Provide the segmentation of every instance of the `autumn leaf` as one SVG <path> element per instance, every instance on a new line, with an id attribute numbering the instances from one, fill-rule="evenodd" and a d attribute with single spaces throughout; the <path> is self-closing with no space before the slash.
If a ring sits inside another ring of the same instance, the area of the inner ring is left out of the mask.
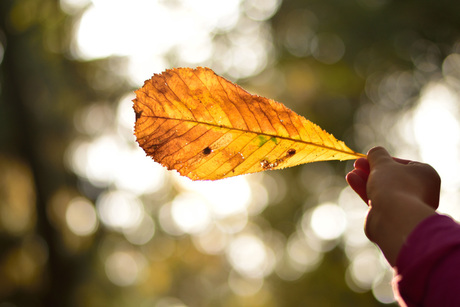
<path id="1" fill-rule="evenodd" d="M 177 68 L 155 75 L 144 83 L 143 87 L 135 92 L 134 107 L 136 116 L 135 133 L 139 144 L 149 156 L 169 169 L 174 169 L 193 180 L 214 180 L 272 169 L 280 169 L 314 161 L 357 159 L 365 155 L 350 150 L 344 143 L 311 122 L 276 101 L 248 93 L 244 89 L 217 75 L 209 68 Z"/>

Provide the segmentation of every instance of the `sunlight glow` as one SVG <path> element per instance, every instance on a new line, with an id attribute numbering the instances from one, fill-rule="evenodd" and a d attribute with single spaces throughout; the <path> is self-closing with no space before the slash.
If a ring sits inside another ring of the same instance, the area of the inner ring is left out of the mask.
<path id="1" fill-rule="evenodd" d="M 258 174 L 248 175 L 248 181 L 250 185 L 251 193 L 251 200 L 248 205 L 247 210 L 248 215 L 253 216 L 257 215 L 264 211 L 269 203 L 269 197 L 268 186 L 261 182 L 255 180 L 259 179 L 253 176 L 256 175 L 260 175 L 260 178 L 264 179 L 267 177 L 262 174 L 264 173 L 260 173 Z M 274 194 L 278 191 L 270 191 Z M 282 185 L 282 183 L 279 184 Z"/>
<path id="2" fill-rule="evenodd" d="M 354 250 L 364 246 L 368 246 L 369 242 L 363 230 L 363 226 L 368 209 L 364 204 L 359 196 L 348 186 L 342 190 L 339 196 L 338 203 L 343 210 L 345 214 L 347 222 L 345 231 L 344 232 L 344 238 L 346 245 L 346 249 L 347 255 L 351 258 L 347 251 L 353 252 Z"/>
<path id="3" fill-rule="evenodd" d="M 268 19 L 273 16 L 281 4 L 281 0 L 246 0 L 243 4 L 246 13 L 251 19 L 258 20 L 264 20 Z"/>
<path id="4" fill-rule="evenodd" d="M 132 227 L 123 229 L 123 233 L 126 239 L 133 244 L 140 245 L 145 244 L 151 240 L 155 233 L 155 223 L 150 215 L 144 214 L 142 220 L 137 224 Z"/>
<path id="5" fill-rule="evenodd" d="M 134 131 L 134 125 L 135 115 L 133 111 L 133 100 L 135 96 L 134 92 L 129 92 L 120 98 L 117 106 L 116 113 L 117 132 L 123 136 L 127 140 L 135 140 Z"/>
<path id="6" fill-rule="evenodd" d="M 299 183 L 307 195 L 320 195 L 319 205 L 310 200 L 303 208 L 308 208 L 290 235 L 283 236 L 278 245 L 271 243 L 265 228 L 253 231 L 250 218 L 262 212 L 269 203 L 281 202 L 289 190 L 282 176 L 264 175 L 255 181 L 248 175 L 212 182 L 193 182 L 186 178 L 173 175 L 145 154 L 137 145 L 133 133 L 134 113 L 132 109 L 133 93 L 128 93 L 118 101 L 115 112 L 111 101 L 97 102 L 83 109 L 75 118 L 75 128 L 86 136 L 73 142 L 67 153 L 67 165 L 87 184 L 104 191 L 95 201 L 96 209 L 89 199 L 69 197 L 64 203 L 67 207 L 61 219 L 72 233 L 78 236 L 89 236 L 97 231 L 99 223 L 113 231 L 117 241 L 142 251 L 152 264 L 163 265 L 180 253 L 184 254 L 183 246 L 178 243 L 184 235 L 202 253 L 226 258 L 229 264 L 228 288 L 243 299 L 263 291 L 264 278 L 274 271 L 284 280 L 295 280 L 319 266 L 325 253 L 340 243 L 350 261 L 346 276 L 349 287 L 358 293 L 371 290 L 377 300 L 385 304 L 394 302 L 390 286 L 391 271 L 382 261 L 380 253 L 367 239 L 362 228 L 367 208 L 350 188 L 337 188 L 338 202 L 324 196 L 334 184 L 336 170 L 328 164 L 313 164 L 300 170 Z M 235 79 L 251 77 L 273 65 L 275 50 L 270 22 L 265 22 L 277 12 L 283 0 L 163 0 L 59 0 L 61 10 L 79 17 L 75 24 L 70 56 L 84 62 L 116 55 L 121 64 L 107 66 L 109 73 L 123 75 L 133 88 L 139 88 L 152 74 L 177 66 L 208 66 L 219 74 Z M 388 132 L 385 128 L 395 123 L 380 109 L 402 110 L 423 81 L 417 80 L 425 72 L 436 72 L 440 79 L 425 86 L 415 107 L 404 115 L 392 132 L 399 132 L 413 152 L 419 150 L 420 159 L 436 168 L 443 180 L 440 211 L 459 218 L 460 182 L 460 94 L 460 54 L 453 53 L 445 58 L 442 64 L 442 76 L 438 70 L 441 52 L 437 46 L 425 40 L 418 40 L 410 57 L 416 67 L 415 71 L 397 71 L 390 74 L 376 73 L 366 80 L 366 93 L 375 107 L 362 106 L 355 118 L 368 116 L 372 123 L 356 124 L 357 143 L 366 145 L 381 139 L 402 150 L 391 133 L 382 138 L 374 129 Z M 318 32 L 322 15 L 304 10 L 293 10 L 282 23 L 282 44 L 292 55 L 303 58 L 311 57 L 324 64 L 331 65 L 341 61 L 347 50 L 346 39 L 333 32 Z M 103 253 L 106 276 L 114 284 L 122 287 L 135 285 L 152 270 L 141 252 L 122 249 Z M 31 208 L 14 207 L 1 209 L 0 219 L 6 231 L 23 232 L 33 226 L 35 213 Z M 296 96 L 307 95 L 318 87 L 314 74 L 306 67 L 285 75 L 286 92 Z M 24 276 L 33 276 L 39 253 L 19 251 L 11 257 L 12 264 L 27 263 L 29 268 Z M 164 293 L 154 293 L 155 307 L 186 306 L 181 300 L 170 297 L 160 298 Z M 365 6 L 377 8 L 385 1 L 377 0 L 360 0 Z M 4 46 L 0 44 L 0 64 L 3 60 Z M 257 222 L 262 226 L 266 221 L 258 217 Z M 365 69 L 356 69 L 362 75 Z"/>
<path id="7" fill-rule="evenodd" d="M 158 215 L 159 219 L 159 223 L 162 229 L 163 230 L 167 233 L 174 236 L 179 236 L 184 234 L 184 232 L 179 226 L 173 218 L 171 209 L 173 204 L 169 203 L 165 203 L 160 209 Z"/>
<path id="8" fill-rule="evenodd" d="M 145 152 L 139 147 L 118 152 L 119 163 L 116 165 L 114 173 L 114 184 L 120 189 L 129 191 L 134 193 L 137 195 L 148 193 L 155 193 L 163 187 L 166 177 L 165 170 L 161 165 L 154 163 L 150 158 L 146 158 Z"/>
<path id="9" fill-rule="evenodd" d="M 248 216 L 246 211 L 242 211 L 242 212 L 227 216 L 216 219 L 216 226 L 222 231 L 229 234 L 237 233 L 244 229 L 248 222 Z"/>
<path id="10" fill-rule="evenodd" d="M 254 278 L 259 278 L 270 274 L 273 269 L 273 252 L 267 247 L 264 244 L 258 237 L 250 234 L 241 234 L 232 240 L 227 251 L 227 256 L 234 269 L 238 271 L 242 275 Z"/>
<path id="11" fill-rule="evenodd" d="M 147 264 L 145 259 L 140 253 L 136 252 L 117 251 L 109 255 L 105 263 L 105 268 L 106 274 L 110 281 L 115 284 L 119 286 L 129 286 L 135 283 L 141 276 L 144 269 Z"/>
<path id="12" fill-rule="evenodd" d="M 374 252 L 374 250 L 369 249 L 363 251 L 355 256 L 351 261 L 349 268 L 352 280 L 356 286 L 362 289 L 367 290 L 371 289 L 373 284 L 376 277 L 378 277 L 383 270 L 382 266 L 377 264 L 380 264 L 379 258 L 379 254 Z"/>
<path id="13" fill-rule="evenodd" d="M 251 296 L 257 293 L 262 287 L 264 282 L 264 278 L 251 278 L 243 277 L 236 273 L 237 272 L 232 271 L 229 275 L 228 282 L 230 289 L 236 294 L 240 296 Z"/>
<path id="14" fill-rule="evenodd" d="M 297 232 L 290 236 L 286 247 L 288 255 L 293 264 L 296 269 L 302 272 L 305 272 L 315 268 L 322 258 L 322 253 L 315 249 L 310 246 L 306 240 L 304 236 L 300 235 Z"/>
<path id="15" fill-rule="evenodd" d="M 209 31 L 214 29 L 227 30 L 231 29 L 236 24 L 241 0 L 218 1 L 210 0 L 181 0 L 184 10 L 190 14 L 196 15 L 196 17 L 205 28 Z"/>
<path id="16" fill-rule="evenodd" d="M 154 72 L 158 72 L 168 67 L 168 59 L 172 55 L 176 56 L 183 65 L 200 65 L 207 64 L 221 73 L 227 72 L 236 78 L 250 76 L 262 70 L 268 63 L 268 55 L 271 49 L 270 31 L 266 31 L 264 21 L 272 16 L 278 9 L 281 1 L 239 0 L 220 1 L 204 0 L 181 0 L 171 4 L 166 2 L 145 0 L 121 1 L 93 0 L 82 16 L 75 28 L 76 37 L 72 51 L 75 57 L 86 60 L 111 56 L 127 56 L 127 70 L 129 79 L 135 84 L 139 84 Z M 215 39 L 215 33 L 225 33 L 230 32 L 234 33 L 231 41 L 224 46 Z M 61 0 L 61 7 L 66 10 L 77 11 L 81 4 L 74 0 Z"/>
<path id="17" fill-rule="evenodd" d="M 456 55 L 449 55 L 443 63 L 443 72 L 445 79 L 427 84 L 422 90 L 417 104 L 413 110 L 403 115 L 404 123 L 401 130 L 401 135 L 403 139 L 417 149 L 420 161 L 427 163 L 434 167 L 442 179 L 440 206 L 437 211 L 448 214 L 455 218 L 460 218 L 460 209 L 456 205 L 460 196 L 458 189 L 460 182 L 460 162 L 458 158 L 460 154 L 460 125 L 458 119 L 460 115 L 460 96 L 455 86 L 458 86 L 458 77 L 460 70 Z"/>
<path id="18" fill-rule="evenodd" d="M 91 142 L 77 140 L 74 145 L 74 149 L 71 154 L 71 163 L 72 167 L 77 174 L 89 179 L 92 184 L 100 187 L 104 186 L 112 180 L 115 170 L 114 165 L 117 165 L 117 153 L 121 151 L 120 142 L 119 144 L 114 136 L 106 135 L 96 139 Z"/>
<path id="19" fill-rule="evenodd" d="M 380 274 L 377 279 L 375 277 L 372 287 L 372 292 L 375 298 L 380 302 L 384 304 L 389 304 L 395 302 L 395 299 L 392 287 L 393 271 L 391 268 Z"/>
<path id="20" fill-rule="evenodd" d="M 458 105 L 460 100 L 457 94 L 451 89 L 445 85 L 441 84 L 433 84 L 426 87 L 422 94 L 418 105 L 413 114 L 413 128 L 416 140 L 420 148 L 421 157 L 423 161 L 432 165 L 438 172 L 443 180 L 443 188 L 452 189 L 460 186 L 460 179 L 458 175 L 460 172 L 460 163 L 458 159 L 460 155 L 460 125 L 457 119 L 460 113 Z M 439 154 L 442 147 L 442 155 Z"/>
<path id="21" fill-rule="evenodd" d="M 79 197 L 72 200 L 68 205 L 65 215 L 65 219 L 68 226 L 71 231 L 75 234 L 81 236 L 87 236 L 92 234 L 97 230 L 98 222 L 96 212 L 93 205 L 87 200 L 83 198 Z"/>
<path id="22" fill-rule="evenodd" d="M 311 225 L 312 229 L 318 237 L 324 240 L 332 240 L 336 239 L 342 235 L 345 230 L 347 224 L 345 215 L 343 210 L 338 206 L 334 204 L 328 203 L 324 203 L 324 204 L 317 206 L 312 213 L 311 220 Z"/>
<path id="23" fill-rule="evenodd" d="M 215 255 L 220 254 L 225 250 L 229 241 L 229 235 L 226 233 L 221 231 L 217 228 L 212 228 L 207 231 L 203 233 L 193 237 L 193 241 L 195 246 L 201 251 L 207 254 Z"/>
<path id="24" fill-rule="evenodd" d="M 442 66 L 442 70 L 444 78 L 448 84 L 458 88 L 460 83 L 460 54 L 458 53 L 452 53 L 444 59 Z"/>
<path id="25" fill-rule="evenodd" d="M 69 14 L 73 14 L 77 13 L 81 10 L 84 9 L 85 6 L 89 5 L 91 1 L 89 0 L 60 0 L 60 6 L 63 11 Z"/>
<path id="26" fill-rule="evenodd" d="M 460 210 L 457 205 L 460 198 L 458 190 L 460 183 L 460 163 L 459 159 L 460 153 L 460 97 L 459 93 L 460 83 L 460 56 L 455 52 L 447 56 L 442 62 L 442 76 L 439 71 L 442 51 L 434 43 L 424 40 L 418 40 L 414 45 L 415 49 L 411 57 L 418 70 L 412 71 L 395 71 L 390 74 L 375 73 L 369 77 L 366 83 L 366 94 L 375 103 L 365 105 L 356 114 L 356 124 L 357 140 L 361 139 L 362 145 L 368 148 L 374 145 L 384 145 L 391 150 L 392 155 L 429 164 L 434 167 L 442 179 L 441 194 L 438 211 L 450 215 L 456 219 L 460 219 Z M 386 275 L 391 270 L 383 265 L 375 266 L 376 261 L 384 262 L 380 257 L 380 251 L 371 248 L 362 230 L 366 208 L 358 206 L 362 203 L 352 190 L 348 188 L 342 191 L 338 204 L 344 209 L 348 223 L 344 235 L 345 251 L 351 263 L 346 276 L 350 288 L 358 292 L 368 291 L 371 287 L 376 300 L 386 303 L 393 302 L 387 282 L 391 278 Z"/>
<path id="27" fill-rule="evenodd" d="M 192 181 L 185 177 L 176 176 L 175 178 L 177 183 L 185 190 L 194 192 L 202 196 L 210 205 L 213 214 L 218 217 L 224 217 L 243 212 L 245 212 L 251 200 L 251 189 L 245 176 L 234 177 L 219 181 Z"/>
<path id="28" fill-rule="evenodd" d="M 204 200 L 197 195 L 192 193 L 181 193 L 173 200 L 171 210 L 172 217 L 177 226 L 183 231 L 187 233 L 201 233 L 209 227 L 211 220 L 211 214 L 209 208 Z"/>
<path id="29" fill-rule="evenodd" d="M 132 228 L 139 224 L 143 217 L 144 213 L 142 203 L 131 193 L 120 191 L 109 191 L 102 194 L 97 200 L 97 211 L 102 222 L 109 227 L 118 230 L 122 230 L 128 228 Z"/>
<path id="30" fill-rule="evenodd" d="M 86 178 L 94 185 L 100 187 L 104 187 L 113 183 L 120 189 L 129 191 L 138 195 L 144 193 L 153 193 L 162 188 L 165 180 L 165 169 L 159 165 L 146 158 L 143 150 L 138 147 L 128 146 L 118 134 L 105 134 L 90 142 L 78 140 L 74 142 L 69 151 L 68 160 L 71 168 L 80 176 Z"/>
<path id="31" fill-rule="evenodd" d="M 100 135 L 107 131 L 110 126 L 112 122 L 113 114 L 113 109 L 106 103 L 95 103 L 85 107 L 77 113 L 74 119 L 75 125 L 78 130 L 83 133 L 96 136 Z"/>

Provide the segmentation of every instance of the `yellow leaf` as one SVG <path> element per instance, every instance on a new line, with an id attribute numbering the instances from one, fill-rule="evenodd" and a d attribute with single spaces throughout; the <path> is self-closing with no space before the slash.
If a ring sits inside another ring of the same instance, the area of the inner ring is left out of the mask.
<path id="1" fill-rule="evenodd" d="M 356 159 L 365 156 L 351 150 L 342 142 L 313 123 L 298 115 L 280 103 L 270 99 L 250 94 L 240 87 L 217 75 L 209 68 L 177 68 L 155 75 L 144 83 L 143 87 L 135 92 L 134 107 L 136 116 L 135 133 L 139 144 L 149 156 L 169 169 L 174 169 L 193 180 L 214 180 L 272 169 L 279 169 L 315 161 Z"/>

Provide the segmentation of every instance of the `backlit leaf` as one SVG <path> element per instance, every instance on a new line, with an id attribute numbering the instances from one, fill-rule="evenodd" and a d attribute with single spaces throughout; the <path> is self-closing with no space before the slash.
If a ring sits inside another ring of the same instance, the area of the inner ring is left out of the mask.
<path id="1" fill-rule="evenodd" d="M 356 159 L 365 155 L 350 150 L 344 143 L 303 117 L 298 115 L 280 103 L 270 99 L 251 94 L 240 87 L 217 75 L 209 68 L 177 68 L 157 74 L 145 82 L 143 87 L 135 92 L 134 107 L 136 116 L 135 133 L 139 144 L 149 156 L 169 169 L 174 169 L 193 180 L 213 180 L 272 169 L 279 169 L 315 161 Z"/>

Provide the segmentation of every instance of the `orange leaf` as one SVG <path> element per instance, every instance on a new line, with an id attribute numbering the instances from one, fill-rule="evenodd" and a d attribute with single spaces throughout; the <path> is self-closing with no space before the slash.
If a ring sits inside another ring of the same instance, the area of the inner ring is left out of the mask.
<path id="1" fill-rule="evenodd" d="M 209 68 L 177 68 L 155 75 L 144 83 L 143 87 L 135 92 L 134 109 L 136 114 L 135 133 L 139 144 L 149 156 L 169 169 L 174 169 L 193 180 L 213 180 L 271 169 L 279 169 L 315 161 L 356 159 L 365 155 L 350 150 L 344 143 L 303 117 L 298 115 L 280 103 L 270 99 L 250 94 L 240 87 L 217 75 Z"/>

